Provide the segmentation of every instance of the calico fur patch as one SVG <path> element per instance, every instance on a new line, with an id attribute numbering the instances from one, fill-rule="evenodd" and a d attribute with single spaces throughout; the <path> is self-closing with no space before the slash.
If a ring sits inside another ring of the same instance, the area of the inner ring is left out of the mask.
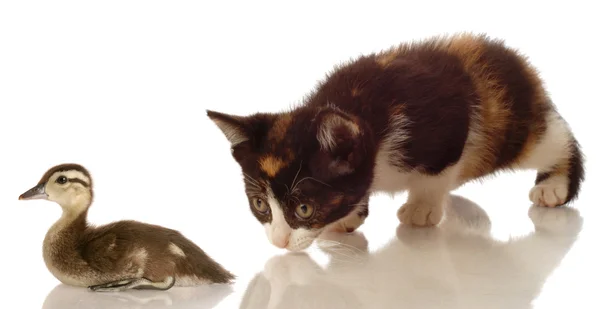
<path id="1" fill-rule="evenodd" d="M 576 197 L 584 177 L 583 158 L 579 145 L 566 123 L 558 114 L 534 68 L 523 55 L 496 39 L 465 33 L 400 44 L 387 50 L 358 57 L 334 68 L 305 98 L 303 104 L 281 113 L 258 113 L 248 116 L 230 115 L 208 110 L 208 115 L 230 140 L 234 158 L 240 165 L 246 178 L 246 189 L 251 208 L 253 198 L 266 199 L 264 192 L 273 192 L 287 224 L 294 229 L 312 229 L 331 225 L 347 217 L 375 191 L 399 192 L 408 189 L 413 198 L 437 213 L 441 206 L 437 205 L 449 191 L 467 182 L 510 169 L 533 168 L 540 171 L 535 184 L 541 185 L 552 176 L 564 176 L 565 181 L 552 183 L 569 191 L 565 197 L 557 196 L 560 205 L 570 202 Z M 433 193 L 410 187 L 415 184 L 442 183 L 449 189 L 437 190 Z M 298 216 L 297 207 L 307 204 L 314 209 L 312 216 L 306 218 Z M 404 212 L 402 219 L 412 223 L 424 220 L 409 216 Z M 555 153 L 545 153 L 539 149 L 566 149 Z M 264 223 L 268 215 L 261 214 L 256 217 Z M 367 217 L 368 206 L 359 215 Z M 440 222 L 437 218 L 427 221 L 433 224 Z M 435 177 L 450 177 L 440 182 Z M 553 204 L 540 199 L 539 204 Z M 549 130 L 549 125 L 562 127 Z M 551 133 L 561 138 L 552 139 Z"/>

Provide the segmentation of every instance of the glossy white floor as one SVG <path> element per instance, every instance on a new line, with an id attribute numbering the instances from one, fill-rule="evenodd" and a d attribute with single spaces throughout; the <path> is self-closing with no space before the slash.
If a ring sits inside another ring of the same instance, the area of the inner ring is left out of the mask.
<path id="1" fill-rule="evenodd" d="M 0 3 L 0 139 L 1 146 L 0 215 L 0 291 L 3 308 L 455 308 L 600 308 L 597 290 L 600 213 L 596 196 L 598 186 L 597 97 L 598 47 L 593 38 L 600 27 L 592 6 L 576 0 L 564 5 L 503 1 L 502 6 L 453 2 L 449 4 L 378 2 L 307 3 L 294 7 L 281 4 L 221 2 L 218 6 L 198 3 L 129 1 L 78 2 L 7 1 Z M 221 133 L 205 116 L 205 108 L 240 114 L 279 110 L 297 102 L 335 63 L 406 40 L 461 30 L 490 33 L 521 49 L 539 69 L 561 114 L 571 125 L 586 154 L 588 177 L 579 200 L 569 208 L 551 209 L 531 208 L 527 196 L 535 175 L 533 171 L 503 174 L 482 184 L 472 183 L 456 191 L 445 219 L 437 228 L 417 229 L 400 226 L 395 215 L 406 196 L 372 198 L 368 222 L 354 235 L 329 235 L 303 253 L 289 254 L 269 244 L 261 227 L 249 212 L 238 168 Z M 95 200 L 88 217 L 96 225 L 127 218 L 177 228 L 238 277 L 235 285 L 117 293 L 97 293 L 60 284 L 46 269 L 40 251 L 46 230 L 60 215 L 60 207 L 44 201 L 17 202 L 18 195 L 35 184 L 48 167 L 63 162 L 78 162 L 89 168 L 95 180 Z"/>

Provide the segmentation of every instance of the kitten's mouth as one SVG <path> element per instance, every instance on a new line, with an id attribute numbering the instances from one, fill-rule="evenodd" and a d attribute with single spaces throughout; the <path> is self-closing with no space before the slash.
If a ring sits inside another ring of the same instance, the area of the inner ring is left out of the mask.
<path id="1" fill-rule="evenodd" d="M 325 230 L 326 229 L 321 229 L 313 232 L 314 234 L 310 236 L 306 236 L 301 238 L 297 240 L 293 243 L 287 245 L 285 249 L 291 252 L 295 252 L 302 251 L 310 247 Z"/>

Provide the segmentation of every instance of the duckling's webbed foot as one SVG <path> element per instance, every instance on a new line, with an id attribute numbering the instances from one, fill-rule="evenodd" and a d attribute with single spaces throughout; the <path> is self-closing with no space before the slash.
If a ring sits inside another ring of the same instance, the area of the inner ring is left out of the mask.
<path id="1" fill-rule="evenodd" d="M 162 290 L 167 290 L 174 286 L 175 282 L 175 278 L 173 277 L 168 277 L 163 280 L 164 281 L 154 282 L 149 280 L 145 278 L 139 279 L 139 284 L 134 286 L 133 289 L 141 289 Z"/>
<path id="2" fill-rule="evenodd" d="M 164 281 L 154 282 L 146 278 L 142 278 L 126 279 L 92 286 L 88 287 L 93 291 L 98 292 L 117 292 L 126 290 L 131 289 L 140 289 L 163 290 L 167 290 L 174 286 L 175 282 L 175 277 L 167 277 Z"/>
<path id="3" fill-rule="evenodd" d="M 90 290 L 99 292 L 118 291 L 122 291 L 128 289 L 131 284 L 141 279 L 127 279 L 116 281 L 110 282 L 103 284 L 96 285 L 90 286 L 89 287 Z"/>

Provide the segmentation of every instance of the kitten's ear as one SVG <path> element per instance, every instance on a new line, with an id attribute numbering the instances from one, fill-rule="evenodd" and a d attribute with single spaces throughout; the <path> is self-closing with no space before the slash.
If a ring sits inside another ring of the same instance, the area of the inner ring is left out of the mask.
<path id="1" fill-rule="evenodd" d="M 230 143 L 232 148 L 250 139 L 250 135 L 251 133 L 248 128 L 245 117 L 233 115 L 230 115 L 214 111 L 207 110 L 207 115 L 220 129 L 224 134 Z"/>
<path id="2" fill-rule="evenodd" d="M 320 147 L 312 159 L 311 164 L 312 172 L 325 181 L 353 173 L 363 161 L 365 156 L 364 145 L 363 130 L 358 122 L 342 111 L 331 109 L 327 109 L 320 112 L 315 119 L 314 125 L 316 126 L 316 138 Z"/>

